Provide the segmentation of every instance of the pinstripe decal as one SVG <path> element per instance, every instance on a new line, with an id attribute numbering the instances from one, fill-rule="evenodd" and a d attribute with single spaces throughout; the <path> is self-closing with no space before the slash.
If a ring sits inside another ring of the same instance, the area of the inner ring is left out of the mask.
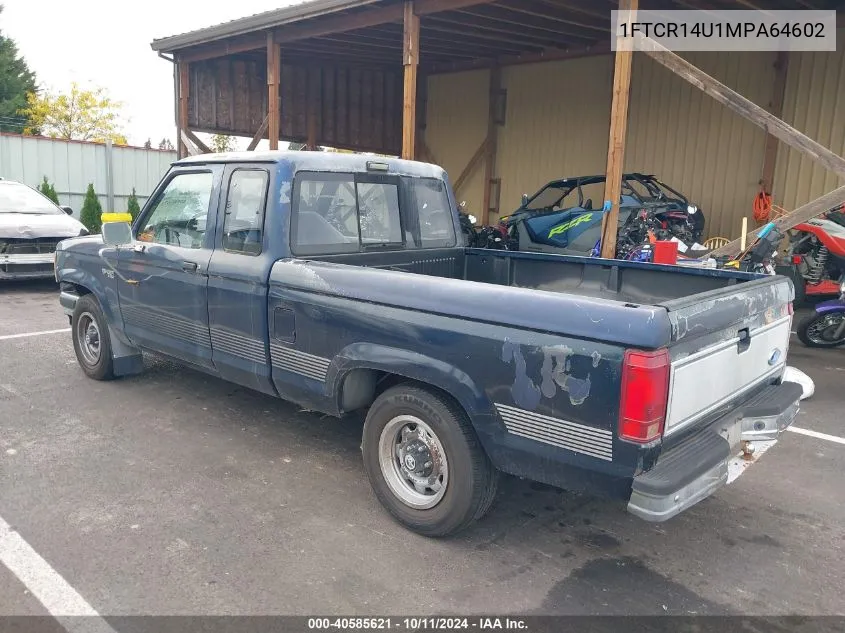
<path id="1" fill-rule="evenodd" d="M 299 374 L 315 380 L 324 382 L 331 360 L 299 351 L 275 341 L 271 341 L 270 348 L 272 367 Z"/>
<path id="2" fill-rule="evenodd" d="M 214 351 L 219 351 L 248 360 L 252 362 L 263 364 L 267 362 L 265 348 L 263 340 L 258 340 L 241 334 L 237 334 L 228 329 L 220 327 L 212 327 L 210 331 L 212 347 Z"/>
<path id="3" fill-rule="evenodd" d="M 121 305 L 121 313 L 126 324 L 145 329 L 151 332 L 157 332 L 169 337 L 187 342 L 211 349 L 210 335 L 206 326 L 194 323 L 189 320 L 179 316 L 175 316 L 169 313 L 135 305 Z"/>
<path id="4" fill-rule="evenodd" d="M 607 461 L 612 461 L 613 432 L 564 420 L 497 403 L 496 402 L 495 406 L 510 433 L 519 436 L 587 455 Z"/>

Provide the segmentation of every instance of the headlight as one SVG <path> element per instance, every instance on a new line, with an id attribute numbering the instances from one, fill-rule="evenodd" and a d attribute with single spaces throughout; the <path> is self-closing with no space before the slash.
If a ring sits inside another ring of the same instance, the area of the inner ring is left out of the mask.
<path id="1" fill-rule="evenodd" d="M 476 224 L 477 220 L 477 218 L 473 215 L 468 215 L 469 219 L 472 224 Z"/>
<path id="2" fill-rule="evenodd" d="M 688 204 L 687 209 L 688 214 L 695 214 L 698 210 L 697 206 L 695 205 L 689 205 Z"/>

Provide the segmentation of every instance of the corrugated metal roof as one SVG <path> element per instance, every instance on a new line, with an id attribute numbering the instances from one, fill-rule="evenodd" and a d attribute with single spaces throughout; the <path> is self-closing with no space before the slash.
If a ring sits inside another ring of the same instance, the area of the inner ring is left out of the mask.
<path id="1" fill-rule="evenodd" d="M 154 51 L 168 53 L 188 47 L 206 43 L 225 38 L 245 34 L 259 30 L 272 28 L 323 15 L 361 6 L 376 4 L 382 0 L 309 0 L 297 4 L 240 18 L 197 30 L 153 40 L 151 47 Z"/>

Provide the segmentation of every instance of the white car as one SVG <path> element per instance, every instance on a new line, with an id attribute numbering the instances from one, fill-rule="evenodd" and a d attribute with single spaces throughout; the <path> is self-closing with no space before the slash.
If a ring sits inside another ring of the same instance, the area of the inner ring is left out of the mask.
<path id="1" fill-rule="evenodd" d="M 36 190 L 22 183 L 0 179 L 0 280 L 24 278 L 48 278 L 53 276 L 53 261 L 57 243 L 64 239 L 89 234 L 83 224 L 71 216 L 72 210 L 68 207 L 60 207 Z"/>

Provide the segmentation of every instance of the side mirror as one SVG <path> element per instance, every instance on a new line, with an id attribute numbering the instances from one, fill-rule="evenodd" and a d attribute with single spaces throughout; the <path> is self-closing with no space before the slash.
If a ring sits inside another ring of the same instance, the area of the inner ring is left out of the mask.
<path id="1" fill-rule="evenodd" d="M 71 207 L 67 206 L 62 206 L 61 209 L 68 215 L 72 216 L 73 214 L 73 210 Z"/>
<path id="2" fill-rule="evenodd" d="M 529 197 L 527 193 L 523 193 L 522 195 L 521 202 L 521 206 L 524 207 L 528 204 L 529 198 Z"/>
<path id="3" fill-rule="evenodd" d="M 102 224 L 102 232 L 103 242 L 109 246 L 118 246 L 131 244 L 133 240 L 132 236 L 131 227 L 127 222 L 106 222 Z"/>

